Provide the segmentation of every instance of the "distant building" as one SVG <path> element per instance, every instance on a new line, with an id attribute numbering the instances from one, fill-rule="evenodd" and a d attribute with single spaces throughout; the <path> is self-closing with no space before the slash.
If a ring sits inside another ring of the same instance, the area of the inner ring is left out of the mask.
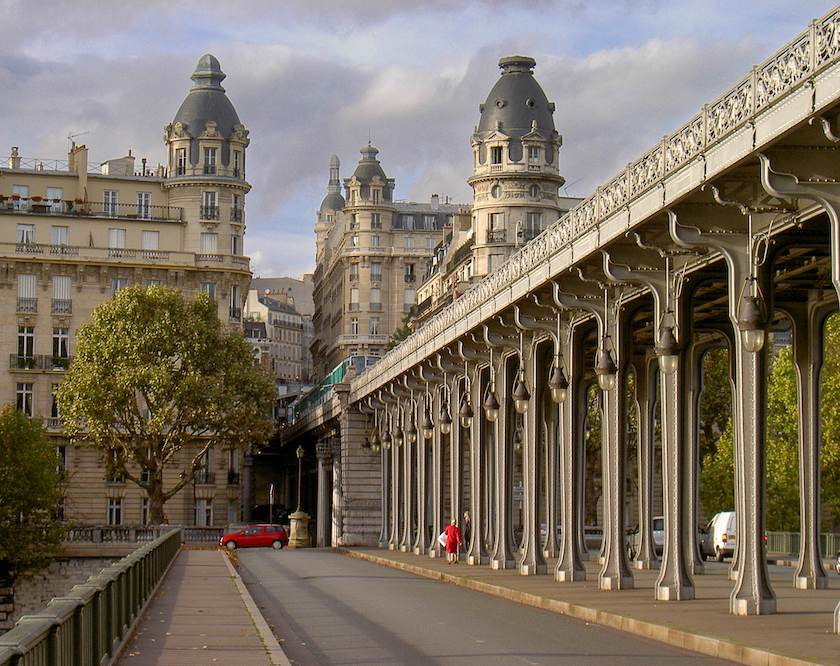
<path id="1" fill-rule="evenodd" d="M 276 296 L 271 297 L 261 294 L 255 289 L 249 289 L 245 309 L 246 331 L 260 331 L 263 337 L 254 349 L 260 362 L 270 373 L 278 384 L 300 383 L 302 370 L 303 328 L 303 317 L 294 307 L 278 300 Z M 255 339 L 245 334 L 250 342 Z"/>
<path id="2" fill-rule="evenodd" d="M 220 83 L 225 78 L 215 57 L 204 55 L 192 76 L 194 84 L 171 123 L 164 128 L 169 161 L 153 168 L 131 155 L 104 162 L 98 170 L 89 170 L 87 147 L 73 145 L 65 161 L 25 158 L 16 147 L 0 166 L 0 285 L 0 306 L 7 315 L 0 327 L 0 343 L 10 359 L 5 381 L 0 384 L 0 401 L 13 404 L 29 415 L 41 417 L 56 444 L 60 463 L 68 473 L 63 517 L 71 522 L 116 525 L 146 523 L 149 501 L 137 486 L 120 478 L 107 478 L 101 452 L 67 440 L 60 425 L 53 393 L 74 356 L 78 327 L 89 320 L 95 307 L 129 285 L 162 285 L 177 288 L 189 297 L 203 291 L 218 303 L 219 319 L 239 329 L 250 276 L 249 259 L 243 254 L 244 198 L 251 187 L 245 179 L 245 154 L 250 138 Z M 218 525 L 240 520 L 243 505 L 242 454 L 233 449 L 209 452 L 204 470 L 193 487 L 184 489 L 165 505 L 171 523 Z M 164 477 L 168 488 L 176 484 L 180 471 L 195 451 L 184 451 Z"/>
<path id="3" fill-rule="evenodd" d="M 399 202 L 394 199 L 394 180 L 387 177 L 377 157 L 378 150 L 369 145 L 361 149 L 362 158 L 352 176 L 344 180 L 344 196 L 339 178 L 340 161 L 336 155 L 330 159 L 328 191 L 317 214 L 316 231 L 316 269 L 314 275 L 314 337 L 312 351 L 317 382 L 349 356 L 379 357 L 385 353 L 390 336 L 402 325 L 416 302 L 416 289 L 424 277 L 435 248 L 455 228 L 468 224 L 471 206 L 452 204 L 433 195 L 429 203 Z"/>

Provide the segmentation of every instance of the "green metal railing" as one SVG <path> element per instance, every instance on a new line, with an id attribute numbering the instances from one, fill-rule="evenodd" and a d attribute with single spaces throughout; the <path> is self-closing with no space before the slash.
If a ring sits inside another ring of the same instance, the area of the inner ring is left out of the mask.
<path id="1" fill-rule="evenodd" d="M 123 643 L 130 635 L 142 612 L 181 547 L 181 529 L 174 529 L 88 579 L 86 583 L 77 585 L 65 596 L 52 599 L 43 610 L 36 614 L 22 617 L 10 631 L 0 637 L 0 666 L 98 666 L 111 663 Z"/>
<path id="2" fill-rule="evenodd" d="M 767 553 L 787 555 L 798 555 L 800 551 L 800 534 L 797 532 L 767 532 Z M 822 556 L 828 558 L 833 558 L 840 550 L 840 534 L 834 533 L 822 533 L 820 536 L 820 547 Z"/>

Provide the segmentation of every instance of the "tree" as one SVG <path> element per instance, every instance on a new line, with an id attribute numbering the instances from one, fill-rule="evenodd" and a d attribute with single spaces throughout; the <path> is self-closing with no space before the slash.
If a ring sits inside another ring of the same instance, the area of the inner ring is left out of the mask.
<path id="1" fill-rule="evenodd" d="M 149 493 L 149 520 L 151 524 L 165 523 L 164 504 L 195 478 L 204 465 L 204 456 L 211 447 L 259 447 L 272 432 L 271 409 L 277 393 L 269 374 L 253 362 L 253 355 L 241 332 L 223 329 L 217 315 L 217 304 L 204 294 L 189 302 L 180 292 L 160 287 L 125 289 L 95 309 L 92 322 L 79 328 L 77 354 L 66 379 L 57 390 L 58 409 L 69 438 L 82 440 L 103 451 L 108 479 L 121 474 Z M 167 488 L 163 470 L 178 466 L 180 452 L 187 452 L 187 468 Z"/>
<path id="2" fill-rule="evenodd" d="M 17 577 L 43 569 L 52 555 L 59 550 L 63 533 L 58 508 L 62 497 L 62 475 L 57 466 L 55 449 L 48 439 L 41 424 L 7 405 L 0 413 L 0 587 Z"/>
<path id="3" fill-rule="evenodd" d="M 402 325 L 393 332 L 390 337 L 386 349 L 389 350 L 395 347 L 410 336 L 412 332 L 410 324 L 411 319 L 410 315 L 406 315 L 402 321 Z"/>

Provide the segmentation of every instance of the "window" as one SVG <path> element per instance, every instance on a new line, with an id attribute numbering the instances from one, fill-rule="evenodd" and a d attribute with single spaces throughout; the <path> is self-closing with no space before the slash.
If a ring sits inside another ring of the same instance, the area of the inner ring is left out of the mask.
<path id="1" fill-rule="evenodd" d="M 200 220 L 219 220 L 219 212 L 217 204 L 217 192 L 213 191 L 204 191 L 202 194 L 202 205 L 200 213 Z"/>
<path id="2" fill-rule="evenodd" d="M 490 230 L 502 230 L 504 227 L 504 213 L 490 213 Z"/>
<path id="3" fill-rule="evenodd" d="M 351 236 L 351 240 L 350 245 L 352 247 L 359 247 L 359 235 L 355 234 L 355 235 Z"/>
<path id="4" fill-rule="evenodd" d="M 499 268 L 502 264 L 504 255 L 500 254 L 494 254 L 488 256 L 488 273 L 491 273 Z"/>
<path id="5" fill-rule="evenodd" d="M 111 297 L 113 298 L 115 294 L 128 286 L 128 279 L 124 278 L 113 278 L 111 281 Z"/>
<path id="6" fill-rule="evenodd" d="M 33 416 L 34 383 L 17 383 L 16 392 L 16 408 L 20 411 L 28 416 Z"/>
<path id="7" fill-rule="evenodd" d="M 534 184 L 530 186 L 529 191 L 530 197 L 535 199 L 539 197 L 540 192 L 539 187 L 535 184 Z"/>
<path id="8" fill-rule="evenodd" d="M 37 312 L 36 283 L 36 274 L 18 274 L 18 294 L 17 311 L 22 312 L 33 313 Z"/>
<path id="9" fill-rule="evenodd" d="M 32 244 L 35 242 L 34 237 L 34 224 L 17 224 L 17 243 L 22 244 Z"/>
<path id="10" fill-rule="evenodd" d="M 239 503 L 238 499 L 228 499 L 227 504 L 227 520 L 228 524 L 233 524 L 239 522 Z"/>
<path id="11" fill-rule="evenodd" d="M 107 519 L 107 524 L 113 526 L 117 526 L 122 524 L 122 498 L 108 498 Z"/>
<path id="12" fill-rule="evenodd" d="M 118 215 L 118 191 L 112 190 L 104 190 L 103 195 L 103 212 L 106 216 L 115 217 Z"/>
<path id="13" fill-rule="evenodd" d="M 535 212 L 527 212 L 527 233 L 529 233 L 530 237 L 536 237 L 542 230 L 542 217 L 541 213 Z"/>
<path id="14" fill-rule="evenodd" d="M 217 149 L 213 147 L 205 147 L 203 152 L 204 156 L 203 169 L 204 174 L 212 175 L 216 173 L 216 163 Z"/>
<path id="15" fill-rule="evenodd" d="M 371 193 L 372 195 L 372 200 L 373 204 L 379 204 L 380 200 L 380 190 L 378 189 L 372 189 Z"/>
<path id="16" fill-rule="evenodd" d="M 436 245 L 435 240 L 435 238 L 430 236 L 426 238 L 426 248 L 429 249 L 434 249 Z"/>
<path id="17" fill-rule="evenodd" d="M 351 263 L 350 266 L 350 274 L 349 276 L 351 281 L 359 281 L 359 263 Z"/>
<path id="18" fill-rule="evenodd" d="M 20 367 L 31 367 L 35 360 L 34 355 L 34 326 L 18 325 L 18 363 Z"/>
<path id="19" fill-rule="evenodd" d="M 109 229 L 108 240 L 108 247 L 113 249 L 126 247 L 126 229 L 117 229 L 113 228 Z"/>
<path id="20" fill-rule="evenodd" d="M 535 164 L 539 163 L 540 159 L 540 148 L 537 146 L 528 146 L 528 160 L 529 164 Z"/>
<path id="21" fill-rule="evenodd" d="M 200 254 L 217 254 L 217 246 L 218 234 L 210 232 L 202 232 L 200 235 Z"/>
<path id="22" fill-rule="evenodd" d="M 195 525 L 198 527 L 209 527 L 213 525 L 212 508 L 212 500 L 201 498 L 196 498 L 195 515 Z"/>
<path id="23" fill-rule="evenodd" d="M 405 288 L 404 291 L 404 298 L 403 303 L 407 306 L 413 305 L 415 301 L 415 290 L 412 288 Z"/>
<path id="24" fill-rule="evenodd" d="M 381 218 L 381 213 L 371 213 L 371 229 L 382 229 Z"/>
<path id="25" fill-rule="evenodd" d="M 235 321 L 241 321 L 242 311 L 242 306 L 240 296 L 240 287 L 237 285 L 232 285 L 230 292 L 230 320 Z"/>
<path id="26" fill-rule="evenodd" d="M 404 240 L 406 249 L 413 249 L 414 247 L 414 237 L 410 236 L 406 236 Z"/>
<path id="27" fill-rule="evenodd" d="M 175 161 L 176 161 L 176 175 L 185 175 L 187 168 L 187 159 L 186 148 L 177 148 Z"/>
<path id="28" fill-rule="evenodd" d="M 151 230 L 143 230 L 141 233 L 141 244 L 143 250 L 156 251 L 159 249 L 159 231 Z"/>
<path id="29" fill-rule="evenodd" d="M 69 244 L 69 226 L 61 226 L 53 225 L 51 228 L 51 234 L 50 241 L 52 246 L 65 246 Z"/>
<path id="30" fill-rule="evenodd" d="M 148 497 L 143 497 L 140 501 L 140 518 L 141 525 L 145 525 L 149 524 L 149 519 L 150 515 L 149 510 L 149 501 Z"/>
<path id="31" fill-rule="evenodd" d="M 436 225 L 436 219 L 435 215 L 424 215 L 424 229 L 429 230 L 434 230 Z"/>
<path id="32" fill-rule="evenodd" d="M 14 210 L 29 210 L 29 186 L 23 185 L 12 185 L 12 197 Z"/>
<path id="33" fill-rule="evenodd" d="M 377 287 L 370 289 L 370 302 L 372 307 L 375 306 L 381 307 L 381 289 Z"/>
<path id="34" fill-rule="evenodd" d="M 53 384 L 51 388 L 51 403 L 50 418 L 56 419 L 60 417 L 56 395 L 57 389 L 58 391 L 59 384 Z M 66 467 L 66 465 L 62 465 L 62 467 Z M 66 450 L 65 453 L 66 456 Z"/>
<path id="35" fill-rule="evenodd" d="M 65 276 L 57 275 L 53 277 L 53 297 L 51 310 L 52 314 L 71 314 L 71 299 L 70 295 L 71 281 L 70 276 Z"/>
<path id="36" fill-rule="evenodd" d="M 53 327 L 52 362 L 53 368 L 66 368 L 68 364 L 69 354 L 69 349 L 70 329 L 66 327 Z"/>
<path id="37" fill-rule="evenodd" d="M 497 184 L 492 186 L 491 191 L 491 196 L 496 199 L 501 197 L 501 189 L 500 185 Z"/>
<path id="38" fill-rule="evenodd" d="M 238 194 L 234 194 L 233 197 L 231 212 L 231 223 L 241 223 L 243 220 L 243 200 L 242 195 Z"/>
<path id="39" fill-rule="evenodd" d="M 216 299 L 215 287 L 215 283 L 200 283 L 199 292 L 208 294 L 209 298 L 212 300 Z"/>
<path id="40" fill-rule="evenodd" d="M 350 335 L 359 335 L 359 318 L 356 316 L 350 318 Z"/>
<path id="41" fill-rule="evenodd" d="M 50 204 L 50 213 L 59 213 L 63 212 L 63 205 L 62 201 L 63 193 L 63 188 L 57 187 L 47 187 L 47 199 Z"/>
<path id="42" fill-rule="evenodd" d="M 400 221 L 402 229 L 407 230 L 414 230 L 414 219 L 415 219 L 413 214 L 402 214 Z"/>
<path id="43" fill-rule="evenodd" d="M 242 237 L 238 235 L 231 235 L 231 254 L 235 256 L 240 256 L 242 253 Z"/>
<path id="44" fill-rule="evenodd" d="M 371 317 L 370 322 L 370 335 L 375 336 L 380 334 L 380 317 Z"/>
<path id="45" fill-rule="evenodd" d="M 380 247 L 380 238 L 378 235 L 375 235 L 371 236 L 371 247 Z"/>
<path id="46" fill-rule="evenodd" d="M 405 282 L 414 282 L 416 278 L 415 269 L 415 264 L 411 263 L 407 263 L 405 266 Z"/>
<path id="47" fill-rule="evenodd" d="M 350 290 L 350 303 L 351 309 L 358 309 L 359 299 L 359 289 L 356 287 L 352 287 Z"/>
<path id="48" fill-rule="evenodd" d="M 143 281 L 144 287 L 149 288 L 149 287 L 158 286 L 162 286 L 162 281 L 158 279 L 144 279 L 144 283 Z"/>
<path id="49" fill-rule="evenodd" d="M 147 192 L 137 192 L 136 196 L 137 208 L 137 217 L 141 219 L 149 219 L 151 216 L 151 193 Z"/>
<path id="50" fill-rule="evenodd" d="M 503 156 L 503 147 L 499 146 L 491 147 L 491 164 L 498 165 L 502 164 Z"/>
<path id="51" fill-rule="evenodd" d="M 370 266 L 371 275 L 370 276 L 371 281 L 381 281 L 382 277 L 381 270 L 381 262 L 372 262 Z"/>
<path id="52" fill-rule="evenodd" d="M 232 150 L 233 174 L 234 178 L 244 178 L 243 163 L 243 155 L 242 151 L 238 150 Z"/>

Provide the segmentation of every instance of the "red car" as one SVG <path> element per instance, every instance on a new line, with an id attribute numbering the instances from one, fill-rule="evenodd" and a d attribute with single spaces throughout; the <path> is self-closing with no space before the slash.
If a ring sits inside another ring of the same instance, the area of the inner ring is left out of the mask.
<path id="1" fill-rule="evenodd" d="M 220 540 L 220 545 L 230 550 L 236 549 L 237 547 L 260 546 L 271 546 L 276 549 L 281 549 L 288 544 L 288 535 L 283 526 L 275 524 L 259 524 L 249 526 L 239 532 L 223 536 Z"/>

